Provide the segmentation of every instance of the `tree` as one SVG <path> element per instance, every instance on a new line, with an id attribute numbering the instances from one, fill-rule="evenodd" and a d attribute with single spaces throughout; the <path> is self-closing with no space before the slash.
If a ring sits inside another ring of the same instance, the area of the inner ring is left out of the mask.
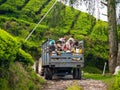
<path id="1" fill-rule="evenodd" d="M 110 73 L 114 73 L 115 67 L 117 66 L 117 62 L 118 48 L 118 38 L 117 29 L 116 14 L 116 1 L 120 1 L 118 0 L 106 0 L 107 2 L 107 4 L 106 4 L 102 2 L 102 4 L 106 5 L 108 9 L 108 25 L 109 39 L 109 57 L 110 55 L 109 60 L 109 69 Z M 84 1 L 89 3 L 93 1 L 94 0 L 87 0 L 89 1 L 85 0 Z M 77 0 L 72 0 L 70 1 L 74 2 Z M 90 9 L 91 8 L 92 9 L 91 7 L 95 7 L 91 5 Z"/>
<path id="2" fill-rule="evenodd" d="M 110 73 L 114 73 L 115 68 L 117 64 L 117 60 L 118 46 L 118 39 L 117 30 L 116 15 L 116 3 L 115 2 L 117 1 L 113 0 L 108 0 L 108 5 L 107 3 L 108 9 L 108 22 L 109 28 L 108 26 L 109 30 L 109 57 L 110 55 L 109 60 L 109 69 Z"/>

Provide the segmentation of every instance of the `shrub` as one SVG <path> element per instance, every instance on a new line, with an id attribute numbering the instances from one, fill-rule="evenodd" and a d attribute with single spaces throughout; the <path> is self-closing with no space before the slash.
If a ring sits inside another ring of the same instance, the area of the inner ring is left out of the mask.
<path id="1" fill-rule="evenodd" d="M 12 36 L 5 31 L 0 29 L 0 65 L 6 65 L 4 64 L 9 65 L 9 63 L 14 61 L 16 57 L 17 51 L 18 53 L 19 44 L 16 39 L 12 37 Z"/>
<path id="2" fill-rule="evenodd" d="M 0 89 L 3 90 L 9 90 L 8 87 L 8 81 L 5 79 L 0 78 Z"/>
<path id="3" fill-rule="evenodd" d="M 26 51 L 24 52 L 30 53 L 28 54 L 32 54 L 30 55 L 35 59 L 33 60 L 38 60 L 40 58 L 41 54 L 41 47 L 40 49 L 39 44 L 33 42 L 27 41 L 26 42 L 23 40 L 19 41 L 22 43 L 22 49 Z"/>
<path id="4" fill-rule="evenodd" d="M 0 10 L 6 11 L 10 13 L 10 11 L 15 12 L 17 12 L 17 9 L 20 9 L 23 5 L 25 1 L 26 0 L 7 0 L 5 3 L 0 6 Z"/>
<path id="5" fill-rule="evenodd" d="M 74 25 L 74 29 L 78 30 L 77 31 L 77 34 L 89 35 L 88 34 L 89 31 L 92 27 L 91 23 L 92 24 L 90 20 L 90 19 L 86 13 L 80 13 L 80 14 L 77 18 L 76 24 Z M 91 18 L 92 18 L 92 17 L 91 16 Z"/>
<path id="6" fill-rule="evenodd" d="M 37 12 L 43 3 L 43 2 L 47 1 L 45 0 L 41 2 L 41 0 L 30 0 L 27 4 L 23 9 L 23 10 L 28 9 L 31 11 L 35 12 L 33 13 Z"/>
<path id="7" fill-rule="evenodd" d="M 31 55 L 27 53 L 21 49 L 19 49 L 17 56 L 16 61 L 22 62 L 26 65 L 30 65 L 28 64 L 33 65 L 34 61 Z"/>
<path id="8" fill-rule="evenodd" d="M 113 90 L 120 90 L 120 70 L 117 76 L 116 74 L 116 76 L 115 81 L 113 86 Z"/>
<path id="9" fill-rule="evenodd" d="M 3 4 L 0 6 L 0 11 L 1 9 L 2 13 L 7 13 L 5 12 L 11 13 L 16 12 L 16 8 L 11 6 L 8 4 Z"/>
<path id="10" fill-rule="evenodd" d="M 83 70 L 88 73 L 95 73 L 99 74 L 103 72 L 97 68 L 90 66 L 86 66 Z"/>
<path id="11" fill-rule="evenodd" d="M 93 40 L 97 40 L 105 42 L 108 41 L 108 36 L 107 38 L 108 34 L 108 30 L 107 32 L 108 26 L 108 24 L 102 21 L 98 21 L 94 27 L 91 33 L 90 38 Z"/>
<path id="12" fill-rule="evenodd" d="M 41 83 L 43 83 L 46 81 L 44 80 L 40 77 L 37 76 L 35 72 L 31 69 L 30 70 L 26 70 L 23 66 L 23 65 L 18 62 L 14 62 L 16 63 L 12 63 L 10 66 L 9 71 L 9 82 L 10 90 L 41 90 Z"/>

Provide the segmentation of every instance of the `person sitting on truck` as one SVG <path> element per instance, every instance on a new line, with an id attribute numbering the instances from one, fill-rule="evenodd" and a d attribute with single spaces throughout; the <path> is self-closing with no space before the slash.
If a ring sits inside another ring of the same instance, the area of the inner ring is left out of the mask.
<path id="1" fill-rule="evenodd" d="M 72 49 L 74 44 L 72 40 L 68 40 L 65 44 L 63 48 L 64 51 L 68 52 L 69 50 L 69 53 Z"/>
<path id="2" fill-rule="evenodd" d="M 83 54 L 82 45 L 79 50 L 80 54 Z"/>
<path id="3" fill-rule="evenodd" d="M 60 41 L 63 43 L 67 42 L 66 41 L 66 37 L 61 37 L 63 38 L 59 38 L 59 42 Z"/>
<path id="4" fill-rule="evenodd" d="M 79 45 L 78 41 L 75 41 L 74 45 L 73 46 L 72 52 L 75 53 L 77 52 L 75 51 L 79 51 L 77 50 L 79 46 L 78 43 Z"/>
<path id="5" fill-rule="evenodd" d="M 74 43 L 75 43 L 74 36 L 72 34 L 68 40 L 69 42 L 70 40 Z"/>
<path id="6" fill-rule="evenodd" d="M 78 47 L 79 45 L 77 44 L 79 44 L 77 40 L 76 42 L 75 40 L 74 47 Z"/>
<path id="7" fill-rule="evenodd" d="M 50 52 L 55 51 L 56 47 L 55 41 L 52 39 L 50 39 L 49 44 L 49 50 Z"/>
<path id="8" fill-rule="evenodd" d="M 51 39 L 49 39 L 49 44 L 50 46 L 54 44 L 55 44 L 55 40 Z"/>
<path id="9" fill-rule="evenodd" d="M 57 51 L 62 51 L 62 41 L 58 40 L 56 43 L 57 49 Z"/>

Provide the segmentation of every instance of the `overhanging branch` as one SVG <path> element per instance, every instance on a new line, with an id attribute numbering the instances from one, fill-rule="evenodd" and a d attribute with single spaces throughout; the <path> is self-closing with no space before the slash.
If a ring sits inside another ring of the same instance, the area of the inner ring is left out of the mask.
<path id="1" fill-rule="evenodd" d="M 109 15 L 105 14 L 101 13 L 103 14 L 102 15 L 107 16 Z"/>
<path id="2" fill-rule="evenodd" d="M 107 4 L 101 1 L 101 3 L 105 5 L 105 6 L 109 6 Z"/>

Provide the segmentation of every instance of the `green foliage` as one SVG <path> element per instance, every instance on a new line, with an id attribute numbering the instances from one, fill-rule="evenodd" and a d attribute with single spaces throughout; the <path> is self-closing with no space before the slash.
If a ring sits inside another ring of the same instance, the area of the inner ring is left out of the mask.
<path id="1" fill-rule="evenodd" d="M 8 85 L 8 81 L 5 79 L 0 78 L 0 89 L 3 90 L 9 90 Z"/>
<path id="2" fill-rule="evenodd" d="M 4 2 L 4 0 L 0 0 L 0 4 Z"/>
<path id="3" fill-rule="evenodd" d="M 41 86 L 40 85 L 45 82 L 42 78 L 37 76 L 31 67 L 32 64 L 33 66 L 34 61 L 30 54 L 27 53 L 21 49 L 20 50 L 20 46 L 18 42 L 18 41 L 5 31 L 0 29 L 0 89 L 3 90 L 40 90 L 41 88 Z M 26 69 L 24 69 L 22 65 L 19 63 L 15 61 L 18 61 L 22 63 Z"/>
<path id="4" fill-rule="evenodd" d="M 86 40 L 85 53 L 86 61 L 86 65 L 89 65 L 94 66 L 102 70 L 105 62 L 107 62 L 107 61 L 109 57 L 108 55 L 109 55 L 108 39 L 108 33 L 107 28 L 108 30 L 108 24 L 102 21 L 97 21 L 93 28 L 93 29 L 89 34 L 89 38 L 84 38 L 86 39 L 85 42 Z M 108 70 L 108 66 L 107 64 L 107 68 Z"/>
<path id="5" fill-rule="evenodd" d="M 76 34 L 80 34 L 87 35 L 89 33 L 92 26 L 92 23 L 95 21 L 91 22 L 91 18 L 94 18 L 92 17 L 90 18 L 86 13 L 80 13 L 80 14 L 77 19 L 76 23 L 74 27 L 74 29 L 76 29 L 78 33 Z"/>
<path id="6" fill-rule="evenodd" d="M 96 74 L 84 73 L 84 76 L 83 77 L 87 79 L 101 80 L 107 85 L 107 90 L 120 90 L 118 89 L 114 89 L 114 85 L 115 79 L 116 77 L 112 75 L 106 74 L 104 76 L 101 74 Z"/>
<path id="7" fill-rule="evenodd" d="M 107 83 L 112 80 L 114 79 L 114 76 L 107 74 L 104 76 L 101 74 L 96 74 L 84 73 L 84 78 L 88 79 L 101 80 L 105 82 L 106 83 Z M 111 83 L 112 82 L 110 82 L 110 83 Z"/>
<path id="8" fill-rule="evenodd" d="M 64 28 L 67 29 L 71 28 L 71 25 L 74 20 L 75 20 L 76 16 L 76 13 L 77 15 L 80 11 L 75 10 L 70 8 L 71 7 L 66 7 L 65 9 L 65 13 L 64 17 L 65 15 L 64 24 L 65 22 Z"/>
<path id="9" fill-rule="evenodd" d="M 29 70 L 26 71 L 20 63 L 17 62 L 12 64 L 11 65 L 9 69 L 10 74 L 9 78 L 9 82 L 10 90 L 40 90 L 41 89 L 41 85 L 39 85 L 45 82 L 42 78 L 37 76 L 33 71 L 31 68 L 31 71 Z"/>
<path id="10" fill-rule="evenodd" d="M 4 64 L 9 65 L 9 63 L 13 62 L 15 60 L 16 56 L 16 55 L 18 52 L 19 44 L 15 38 L 14 38 L 9 34 L 5 31 L 0 29 L 0 65 L 6 65 Z"/>
<path id="11" fill-rule="evenodd" d="M 29 1 L 25 7 L 24 6 L 23 11 L 26 10 L 28 10 L 30 12 L 31 11 L 35 13 L 35 11 L 36 13 L 45 1 L 46 3 L 46 0 L 29 0 Z"/>
<path id="12" fill-rule="evenodd" d="M 90 38 L 93 40 L 97 40 L 105 42 L 108 41 L 108 30 L 107 32 L 108 28 L 108 24 L 102 21 L 98 21 L 96 25 L 94 27 L 92 32 L 91 33 Z"/>
<path id="13" fill-rule="evenodd" d="M 1 20 L 0 24 L 0 28 L 1 27 L 6 30 L 10 33 L 15 36 L 18 36 L 22 38 L 26 38 L 28 36 L 29 32 L 30 31 L 34 29 L 32 28 L 34 28 L 36 24 L 32 23 L 22 20 L 21 20 L 14 18 L 10 18 L 2 16 L 0 16 L 0 22 Z M 39 25 L 37 29 L 35 31 L 30 39 L 32 40 L 36 40 L 36 42 L 40 41 L 40 40 L 43 36 L 46 30 L 47 32 L 48 28 L 48 27 L 44 25 Z"/>
<path id="14" fill-rule="evenodd" d="M 74 36 L 76 40 L 84 40 L 85 44 L 85 48 L 84 52 L 85 58 L 85 66 L 87 65 L 84 70 L 87 72 L 92 73 L 100 73 L 103 68 L 104 64 L 108 59 L 109 56 L 108 51 L 109 50 L 108 45 L 108 26 L 106 22 L 98 21 L 92 16 L 74 9 L 71 7 L 66 6 L 58 2 L 55 6 L 48 14 L 46 17 L 34 32 L 27 42 L 24 42 L 25 39 L 31 31 L 36 25 L 35 21 L 36 22 L 37 22 L 42 18 L 52 5 L 55 1 L 56 0 L 0 0 L 0 9 L 1 13 L 0 20 L 0 27 L 10 33 L 14 36 L 16 36 L 18 41 L 17 41 L 12 37 L 2 30 L 0 30 L 0 64 L 3 65 L 7 65 L 6 62 L 10 63 L 14 61 L 14 60 L 19 61 L 27 65 L 29 64 L 33 64 L 33 58 L 36 60 L 40 57 L 41 53 L 41 47 L 39 47 L 46 38 L 52 38 L 56 40 L 60 37 L 67 36 L 69 39 L 69 34 L 75 35 Z M 25 71 L 19 64 L 13 64 L 12 69 L 10 69 L 10 74 L 6 74 L 4 70 L 4 68 L 0 69 L 0 75 L 1 77 L 1 74 L 3 79 L 0 78 L 0 86 L 1 88 L 5 88 L 7 90 L 8 86 L 12 86 L 13 90 L 36 90 L 40 89 L 40 84 L 37 83 L 42 82 L 44 81 L 38 78 L 30 68 Z M 89 77 L 99 79 L 105 78 L 99 75 L 90 75 L 92 76 L 87 75 L 89 79 Z M 120 36 L 120 28 L 119 26 L 118 30 L 119 38 Z M 20 45 L 17 43 L 20 42 L 21 44 L 22 49 L 19 48 Z M 74 0 L 70 0 L 71 5 L 72 7 L 73 1 Z M 11 76 L 6 76 L 9 75 Z"/>
<path id="15" fill-rule="evenodd" d="M 36 23 L 34 22 L 38 22 L 45 14 L 53 4 L 56 0 L 15 0 L 13 3 L 13 0 L 7 0 L 3 3 L 1 3 L 0 8 L 1 11 L 4 11 L 0 17 L 0 27 L 15 36 L 17 36 L 18 39 L 22 39 L 24 41 L 18 40 L 23 43 L 22 44 L 22 49 L 29 53 L 33 56 L 33 58 L 37 60 L 41 54 L 41 52 L 40 47 L 39 47 L 46 38 L 52 38 L 56 40 L 60 37 L 67 36 L 69 37 L 70 34 L 74 35 L 75 39 L 78 40 L 84 40 L 85 44 L 85 48 L 84 52 L 85 58 L 85 64 L 88 65 L 92 65 L 95 67 L 102 69 L 104 64 L 108 59 L 109 56 L 108 51 L 109 51 L 108 46 L 108 30 L 107 32 L 108 27 L 107 23 L 102 21 L 96 21 L 96 19 L 92 16 L 74 9 L 74 8 L 66 6 L 59 2 L 58 2 L 48 14 L 35 31 L 29 39 L 27 43 L 24 42 L 25 39 L 31 31 L 35 27 Z M 71 0 L 71 6 L 73 1 L 74 0 Z M 118 32 L 119 34 L 119 29 Z"/>
<path id="16" fill-rule="evenodd" d="M 49 4 L 48 4 L 40 11 L 42 12 L 37 15 L 40 17 L 44 16 L 47 11 L 48 11 L 51 6 L 55 1 L 56 0 L 50 0 Z"/>
<path id="17" fill-rule="evenodd" d="M 24 18 L 30 17 L 28 18 L 32 18 L 31 21 L 35 21 L 36 23 L 36 19 L 38 22 L 37 18 L 38 19 L 36 16 L 36 14 L 40 13 L 41 9 L 45 8 L 43 6 L 44 2 L 45 4 L 47 0 L 29 0 L 29 1 L 26 5 L 22 10 L 23 11 L 21 11 L 24 15 L 25 13 Z"/>
<path id="18" fill-rule="evenodd" d="M 48 16 L 50 16 L 46 19 L 45 23 L 46 21 L 46 24 L 53 28 L 57 28 L 55 27 L 59 28 L 65 26 L 64 23 L 65 17 L 64 19 L 65 11 L 66 6 L 59 3 L 57 3 L 53 8 Z"/>
<path id="19" fill-rule="evenodd" d="M 20 62 L 22 62 L 26 65 L 33 65 L 34 63 L 34 61 L 31 55 L 27 53 L 21 49 L 19 49 L 16 60 Z"/>
<path id="20" fill-rule="evenodd" d="M 120 90 L 120 73 L 119 71 L 118 75 L 116 75 L 113 87 L 113 90 Z"/>
<path id="21" fill-rule="evenodd" d="M 116 90 L 114 88 L 115 76 L 112 76 L 112 77 L 104 81 L 106 84 L 108 88 L 106 89 L 109 90 Z"/>
<path id="22" fill-rule="evenodd" d="M 14 7 L 12 7 L 8 4 L 3 4 L 0 6 L 0 10 L 4 12 L 3 13 L 9 12 L 7 13 L 12 12 L 16 12 L 16 8 Z"/>
<path id="23" fill-rule="evenodd" d="M 13 62 L 15 63 L 11 63 L 9 68 L 5 69 L 5 68 L 1 70 L 0 68 L 0 70 L 1 74 L 0 72 L 0 89 L 3 90 L 41 90 L 41 84 L 45 83 L 45 81 L 42 77 L 38 77 L 31 67 L 30 65 L 28 70 L 28 65 L 26 69 L 24 69 L 23 65 L 18 62 Z M 8 73 L 3 73 L 6 72 Z"/>
<path id="24" fill-rule="evenodd" d="M 85 66 L 87 67 L 83 68 L 84 72 L 95 74 L 101 74 L 103 72 L 99 69 L 91 66 Z"/>
<path id="25" fill-rule="evenodd" d="M 26 51 L 26 52 L 31 54 L 31 56 L 35 59 L 33 60 L 38 60 L 40 58 L 41 52 L 41 47 L 38 46 L 40 45 L 36 43 L 36 45 L 34 42 L 30 42 L 26 41 L 26 42 L 22 40 L 20 42 L 22 43 L 21 48 Z"/>
<path id="26" fill-rule="evenodd" d="M 34 81 L 42 84 L 43 83 L 45 83 L 45 79 L 40 76 L 39 76 L 35 73 L 31 67 L 32 66 L 28 66 L 27 68 L 26 66 L 26 71 L 27 71 Z"/>
<path id="27" fill-rule="evenodd" d="M 7 13 L 12 12 L 17 12 L 17 10 L 19 10 L 23 5 L 25 1 L 26 0 L 7 0 L 5 3 L 0 6 L 0 10 L 4 12 L 4 13 L 9 12 Z"/>
<path id="28" fill-rule="evenodd" d="M 98 41 L 92 42 L 93 41 L 89 42 L 88 42 L 85 47 L 86 47 L 84 51 L 85 51 L 85 63 L 86 67 L 88 64 L 90 66 L 100 68 L 98 69 L 103 70 L 104 64 L 106 62 L 108 62 L 108 57 L 109 53 L 108 49 L 109 51 L 108 46 L 107 44 L 102 42 L 103 41 L 99 42 L 96 42 Z M 108 63 L 106 69 L 108 70 Z"/>

